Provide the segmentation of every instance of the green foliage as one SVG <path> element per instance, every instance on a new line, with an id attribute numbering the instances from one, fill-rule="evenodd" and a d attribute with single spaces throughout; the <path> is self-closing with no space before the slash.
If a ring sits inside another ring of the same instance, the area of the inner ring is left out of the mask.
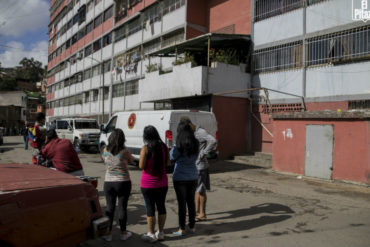
<path id="1" fill-rule="evenodd" d="M 227 64 L 238 65 L 239 65 L 240 61 L 240 59 L 235 49 L 218 49 L 220 50 L 211 49 L 210 52 L 210 57 L 212 62 L 219 62 Z"/>
<path id="2" fill-rule="evenodd" d="M 16 70 L 16 78 L 27 80 L 34 82 L 40 81 L 45 73 L 45 68 L 42 67 L 42 63 L 38 61 L 33 59 L 24 58 L 18 63 L 22 66 Z"/>
<path id="3" fill-rule="evenodd" d="M 197 64 L 195 60 L 193 54 L 192 56 L 189 52 L 185 52 L 185 56 L 183 57 L 181 57 L 177 59 L 172 63 L 174 66 L 186 63 L 191 62 L 191 67 L 193 67 L 197 66 Z"/>
<path id="4" fill-rule="evenodd" d="M 146 65 L 146 73 L 154 72 L 155 71 L 162 70 L 162 66 L 157 64 L 148 64 L 150 65 Z"/>
<path id="5" fill-rule="evenodd" d="M 2 76 L 4 77 L 0 78 L 0 91 L 9 91 L 16 90 L 17 84 L 15 78 L 7 76 Z"/>

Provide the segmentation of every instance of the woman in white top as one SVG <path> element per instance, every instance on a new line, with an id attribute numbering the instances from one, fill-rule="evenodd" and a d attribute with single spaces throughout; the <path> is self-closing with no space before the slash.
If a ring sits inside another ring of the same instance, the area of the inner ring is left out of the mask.
<path id="1" fill-rule="evenodd" d="M 108 145 L 104 151 L 103 156 L 104 162 L 106 166 L 106 170 L 104 186 L 104 191 L 106 199 L 106 215 L 109 217 L 110 221 L 109 233 L 102 238 L 107 241 L 112 241 L 112 227 L 117 198 L 118 198 L 118 210 L 119 224 L 121 232 L 120 239 L 123 240 L 127 240 L 133 233 L 126 231 L 127 217 L 127 204 L 131 189 L 131 182 L 128 168 L 128 164 L 132 162 L 134 158 L 124 145 L 125 141 L 125 137 L 123 131 L 119 129 L 114 129 L 108 139 Z"/>

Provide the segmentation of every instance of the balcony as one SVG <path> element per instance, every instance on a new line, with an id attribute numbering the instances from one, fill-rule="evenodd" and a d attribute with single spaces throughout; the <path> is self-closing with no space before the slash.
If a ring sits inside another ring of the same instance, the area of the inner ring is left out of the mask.
<path id="1" fill-rule="evenodd" d="M 153 102 L 164 101 L 172 99 L 213 94 L 221 94 L 230 92 L 234 93 L 226 95 L 233 97 L 248 97 L 248 93 L 242 92 L 238 93 L 234 92 L 249 89 L 251 85 L 251 78 L 247 64 L 249 63 L 250 51 L 250 37 L 247 35 L 236 35 L 216 34 L 210 33 L 163 49 L 150 54 L 152 62 L 156 58 L 161 57 L 161 64 L 147 66 L 147 72 L 144 78 L 139 81 L 139 102 Z"/>
<path id="2" fill-rule="evenodd" d="M 155 101 L 201 95 L 227 92 L 246 89 L 250 88 L 251 79 L 250 74 L 245 72 L 246 68 L 246 64 L 232 65 L 215 62 L 208 70 L 208 77 L 207 74 L 207 66 L 203 66 L 191 67 L 191 63 L 187 63 L 175 66 L 173 68 L 172 72 L 162 74 L 158 71 L 147 73 L 145 78 L 139 81 L 139 101 L 142 102 L 156 102 Z M 242 97 L 247 97 L 247 93 L 240 93 L 231 96 Z"/>

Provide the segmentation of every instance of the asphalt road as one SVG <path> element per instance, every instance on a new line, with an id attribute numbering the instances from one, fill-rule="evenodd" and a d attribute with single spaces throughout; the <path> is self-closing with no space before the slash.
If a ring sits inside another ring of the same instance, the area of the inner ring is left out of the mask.
<path id="1" fill-rule="evenodd" d="M 128 230 L 133 232 L 133 237 L 123 243 L 119 238 L 119 230 L 115 224 L 113 241 L 108 243 L 100 239 L 91 240 L 80 245 L 84 247 L 119 246 L 144 246 L 148 245 L 163 246 L 230 246 L 259 246 L 296 247 L 305 246 L 370 247 L 370 188 L 363 186 L 303 178 L 275 173 L 269 170 L 228 161 L 213 162 L 211 168 L 211 190 L 208 194 L 208 221 L 196 224 L 196 234 L 189 234 L 184 237 L 171 236 L 171 232 L 177 228 L 177 206 L 175 194 L 171 182 L 167 197 L 167 209 L 168 217 L 165 228 L 166 236 L 166 241 L 151 244 L 145 243 L 140 239 L 140 235 L 146 232 L 146 219 L 144 205 L 139 186 L 140 172 L 136 167 L 129 167 L 133 184 L 132 194 L 129 201 L 128 212 Z M 31 163 L 31 151 L 24 150 L 21 137 L 6 137 L 4 145 L 0 146 L 0 164 L 9 163 Z M 86 175 L 100 176 L 98 188 L 102 207 L 105 208 L 105 198 L 102 190 L 105 168 L 98 154 L 92 153 L 79 153 Z"/>

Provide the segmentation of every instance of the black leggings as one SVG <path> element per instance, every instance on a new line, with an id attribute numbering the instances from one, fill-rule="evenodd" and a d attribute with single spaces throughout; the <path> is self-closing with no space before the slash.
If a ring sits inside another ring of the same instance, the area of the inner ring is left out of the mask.
<path id="1" fill-rule="evenodd" d="M 167 185 L 166 187 L 156 188 L 141 188 L 142 193 L 144 198 L 146 208 L 147 216 L 151 217 L 155 216 L 155 207 L 157 207 L 158 215 L 162 215 L 166 214 L 166 209 L 165 204 L 166 196 L 168 189 Z"/>
<path id="2" fill-rule="evenodd" d="M 178 213 L 179 227 L 183 230 L 185 230 L 186 214 L 186 207 L 187 205 L 189 216 L 189 226 L 190 228 L 194 228 L 195 224 L 195 192 L 197 185 L 197 180 L 193 180 L 195 181 L 174 181 L 174 188 L 175 190 L 178 203 Z"/>
<path id="3" fill-rule="evenodd" d="M 104 191 L 107 203 L 106 208 L 106 214 L 110 220 L 110 225 L 109 229 L 112 230 L 112 227 L 117 198 L 118 196 L 118 211 L 119 223 L 121 231 L 126 231 L 127 217 L 127 204 L 131 190 L 131 181 L 125 181 L 121 182 L 104 182 Z"/>

